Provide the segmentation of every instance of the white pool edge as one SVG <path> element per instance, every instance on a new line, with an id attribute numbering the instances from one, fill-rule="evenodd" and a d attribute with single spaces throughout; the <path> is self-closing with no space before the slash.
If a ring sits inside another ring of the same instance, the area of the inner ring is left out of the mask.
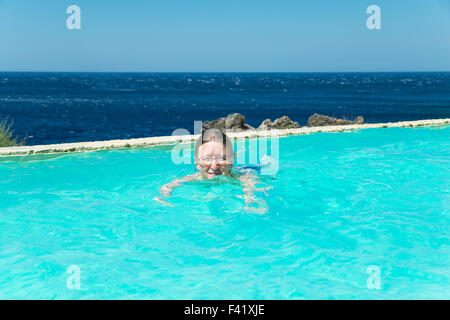
<path id="1" fill-rule="evenodd" d="M 71 143 L 13 147 L 8 147 L 0 148 L 0 157 L 11 156 L 21 156 L 41 154 L 70 153 L 113 149 L 136 148 L 171 145 L 179 143 L 187 143 L 195 141 L 200 135 L 185 135 L 183 136 L 166 136 L 132 139 L 101 141 Z M 260 131 L 254 130 L 242 132 L 231 132 L 226 134 L 233 139 L 241 139 L 263 137 L 279 137 L 308 134 L 320 132 L 342 132 L 360 129 L 377 128 L 412 127 L 433 126 L 450 124 L 450 118 L 438 119 L 379 123 L 358 124 L 334 126 L 310 127 L 303 127 L 295 129 L 277 129 L 265 131 Z"/>

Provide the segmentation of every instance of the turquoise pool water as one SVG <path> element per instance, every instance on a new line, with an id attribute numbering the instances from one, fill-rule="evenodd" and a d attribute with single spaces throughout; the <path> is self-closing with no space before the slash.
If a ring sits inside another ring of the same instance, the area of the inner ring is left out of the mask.
<path id="1" fill-rule="evenodd" d="M 273 176 L 260 175 L 258 186 L 272 186 L 266 193 L 255 191 L 257 212 L 246 210 L 241 186 L 222 180 L 190 183 L 175 189 L 170 201 L 175 207 L 168 207 L 154 201 L 160 186 L 171 180 L 194 172 L 193 165 L 174 165 L 167 150 L 140 149 L 96 152 L 0 161 L 0 298 L 61 299 L 165 299 L 382 299 L 450 298 L 450 127 L 370 129 L 346 133 L 323 133 L 279 139 L 279 171 Z M 369 266 L 375 266 L 380 272 L 380 288 L 368 288 Z M 80 290 L 66 284 L 74 274 L 66 272 L 73 265 L 79 268 Z"/>

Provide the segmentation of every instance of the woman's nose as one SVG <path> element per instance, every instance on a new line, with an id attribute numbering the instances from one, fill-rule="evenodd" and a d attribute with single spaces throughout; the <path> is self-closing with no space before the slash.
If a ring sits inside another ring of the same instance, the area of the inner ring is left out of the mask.
<path id="1" fill-rule="evenodd" d="M 211 162 L 211 168 L 214 169 L 217 167 L 217 162 L 215 158 L 213 158 Z"/>

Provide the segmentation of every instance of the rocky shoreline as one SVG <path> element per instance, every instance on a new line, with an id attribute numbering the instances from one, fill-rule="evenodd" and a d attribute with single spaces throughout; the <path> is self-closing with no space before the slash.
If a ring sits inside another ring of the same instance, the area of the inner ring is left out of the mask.
<path id="1" fill-rule="evenodd" d="M 215 120 L 202 122 L 202 129 L 205 130 L 213 128 L 228 132 L 242 132 L 250 130 L 261 130 L 284 129 L 292 129 L 301 128 L 301 126 L 296 122 L 292 120 L 286 115 L 276 119 L 272 123 L 271 119 L 265 119 L 258 128 L 255 128 L 250 125 L 245 123 L 245 116 L 238 113 L 233 113 Z M 356 120 L 339 119 L 328 116 L 315 113 L 308 118 L 307 126 L 309 127 L 330 126 L 356 124 L 363 124 L 365 119 L 361 116 L 356 117 Z"/>
<path id="2" fill-rule="evenodd" d="M 200 135 L 186 135 L 182 136 L 172 136 L 154 137 L 135 139 L 87 142 L 46 145 L 11 147 L 0 148 L 0 157 L 9 157 L 33 155 L 84 152 L 89 151 L 113 149 L 139 148 L 143 147 L 168 146 L 180 143 L 191 143 L 197 140 Z M 227 132 L 228 136 L 233 139 L 241 139 L 265 137 L 281 137 L 285 136 L 309 134 L 319 132 L 343 132 L 361 129 L 372 128 L 412 127 L 450 125 L 450 117 L 443 119 L 437 119 L 410 121 L 395 122 L 391 123 L 378 123 L 337 125 L 329 126 L 305 127 L 286 129 L 258 130 L 247 130 L 239 132 Z"/>

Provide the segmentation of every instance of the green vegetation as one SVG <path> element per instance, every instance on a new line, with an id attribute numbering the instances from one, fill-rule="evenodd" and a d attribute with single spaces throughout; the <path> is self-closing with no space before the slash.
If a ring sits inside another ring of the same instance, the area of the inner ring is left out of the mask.
<path id="1" fill-rule="evenodd" d="M 25 144 L 25 138 L 21 140 L 20 141 L 18 137 L 14 137 L 14 132 L 11 127 L 13 123 L 8 121 L 8 119 L 4 119 L 6 120 L 0 120 L 0 147 L 21 146 Z"/>

